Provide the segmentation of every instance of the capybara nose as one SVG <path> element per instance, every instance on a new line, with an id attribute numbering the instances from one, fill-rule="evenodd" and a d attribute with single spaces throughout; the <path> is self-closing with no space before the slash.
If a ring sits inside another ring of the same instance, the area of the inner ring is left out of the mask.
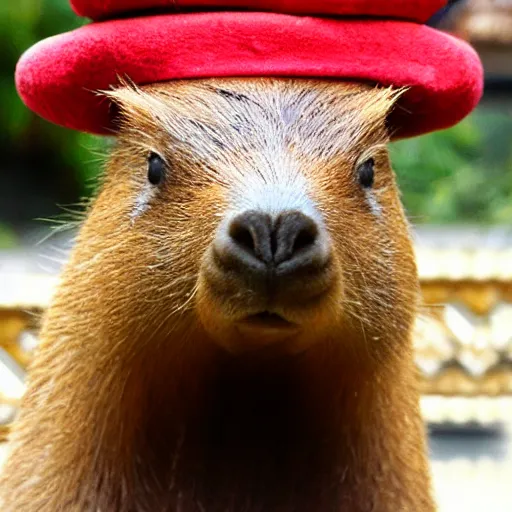
<path id="1" fill-rule="evenodd" d="M 287 270 L 296 270 L 315 261 L 315 253 L 321 250 L 316 243 L 319 232 L 317 224 L 313 219 L 302 213 L 294 210 L 282 212 L 274 218 L 267 213 L 254 210 L 249 210 L 235 217 L 228 226 L 228 232 L 231 243 L 227 249 L 232 252 L 231 257 L 246 261 L 252 259 L 264 264 L 268 268 L 277 268 L 286 266 Z"/>

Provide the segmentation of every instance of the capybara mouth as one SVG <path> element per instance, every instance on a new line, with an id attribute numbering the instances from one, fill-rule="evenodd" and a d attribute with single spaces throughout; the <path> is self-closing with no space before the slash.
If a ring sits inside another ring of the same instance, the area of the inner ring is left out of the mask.
<path id="1" fill-rule="evenodd" d="M 263 311 L 259 313 L 250 315 L 245 317 L 237 323 L 240 328 L 245 331 L 277 332 L 284 332 L 296 330 L 299 326 L 295 323 L 288 321 L 280 315 L 269 311 Z"/>

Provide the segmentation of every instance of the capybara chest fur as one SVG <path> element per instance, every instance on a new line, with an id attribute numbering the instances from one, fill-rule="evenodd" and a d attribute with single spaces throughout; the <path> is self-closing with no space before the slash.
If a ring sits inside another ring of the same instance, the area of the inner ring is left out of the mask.
<path id="1" fill-rule="evenodd" d="M 3 512 L 426 512 L 434 511 L 410 335 L 418 303 L 418 283 L 409 232 L 387 153 L 390 130 L 386 121 L 401 91 L 344 82 L 270 78 L 178 81 L 136 88 L 128 84 L 107 94 L 117 110 L 120 133 L 107 161 L 100 191 L 90 208 L 41 330 L 41 346 L 29 373 L 28 387 L 11 441 L 12 450 L 0 483 Z"/>

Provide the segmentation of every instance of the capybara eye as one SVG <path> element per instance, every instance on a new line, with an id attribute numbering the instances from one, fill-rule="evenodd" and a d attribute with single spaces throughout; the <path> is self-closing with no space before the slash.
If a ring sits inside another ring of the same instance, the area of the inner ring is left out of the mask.
<path id="1" fill-rule="evenodd" d="M 374 173 L 375 175 L 374 168 L 375 162 L 373 158 L 369 158 L 359 165 L 357 169 L 359 182 L 365 188 L 371 188 L 374 183 Z"/>
<path id="2" fill-rule="evenodd" d="M 165 163 L 162 158 L 157 153 L 151 152 L 148 157 L 148 181 L 153 185 L 159 185 L 163 181 L 165 174 Z"/>

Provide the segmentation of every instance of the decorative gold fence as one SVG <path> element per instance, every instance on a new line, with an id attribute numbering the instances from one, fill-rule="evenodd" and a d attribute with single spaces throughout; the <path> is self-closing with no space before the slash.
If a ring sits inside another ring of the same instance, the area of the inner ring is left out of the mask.
<path id="1" fill-rule="evenodd" d="M 469 249 L 453 249 L 423 248 L 416 250 L 425 306 L 423 313 L 418 317 L 415 337 L 416 359 L 420 372 L 423 392 L 422 407 L 426 420 L 432 423 L 442 423 L 447 422 L 461 424 L 473 422 L 487 426 L 512 419 L 512 248 L 491 249 L 484 247 Z"/>
<path id="2" fill-rule="evenodd" d="M 452 422 L 462 424 L 473 422 L 486 425 L 512 418 L 512 248 L 493 252 L 483 249 L 468 251 L 418 248 L 417 255 L 425 306 L 417 321 L 415 338 L 417 363 L 420 373 L 423 393 L 422 404 L 425 419 L 432 423 Z M 18 275 L 0 278 L 0 439 L 5 438 L 23 392 L 25 371 L 37 345 L 37 331 L 40 317 L 49 301 L 56 282 L 56 277 Z"/>

